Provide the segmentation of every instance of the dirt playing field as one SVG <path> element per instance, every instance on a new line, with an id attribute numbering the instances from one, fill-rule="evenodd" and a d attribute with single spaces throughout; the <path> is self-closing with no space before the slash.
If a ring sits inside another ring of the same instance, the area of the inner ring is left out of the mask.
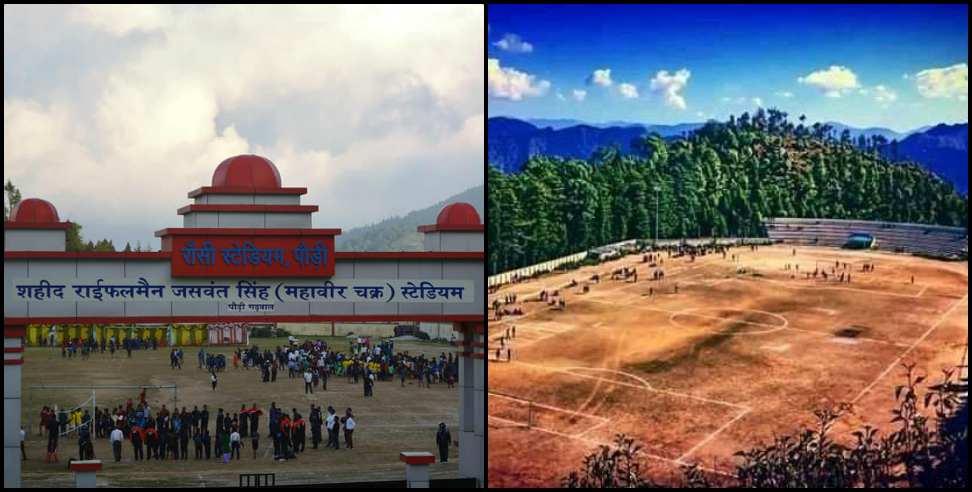
<path id="1" fill-rule="evenodd" d="M 901 361 L 912 361 L 934 381 L 943 367 L 958 366 L 968 344 L 968 262 L 947 262 L 878 252 L 798 247 L 774 246 L 732 248 L 725 260 L 721 254 L 675 258 L 662 254 L 664 280 L 651 281 L 653 270 L 639 255 L 506 286 L 490 296 L 489 302 L 515 292 L 524 314 L 489 321 L 489 443 L 488 480 L 491 487 L 557 485 L 569 471 L 580 469 L 581 458 L 622 431 L 643 443 L 651 476 L 663 482 L 678 473 L 679 464 L 697 463 L 716 473 L 733 471 L 734 453 L 814 422 L 813 411 L 843 401 L 853 406 L 835 427 L 835 435 L 844 440 L 850 430 L 865 423 L 887 428 L 894 399 L 893 386 L 902 382 Z M 558 290 L 566 305 L 563 310 L 536 300 L 541 289 Z M 638 281 L 611 280 L 611 272 L 624 267 L 637 267 Z M 501 346 L 499 339 L 515 326 L 515 339 Z M 805 278 L 816 269 L 829 277 Z M 595 271 L 602 275 L 599 284 L 589 281 Z M 872 272 L 861 271 L 865 262 L 875 265 Z"/>
<path id="2" fill-rule="evenodd" d="M 52 354 L 47 348 L 27 348 L 23 370 L 22 422 L 32 424 L 26 443 L 27 460 L 23 465 L 23 485 L 29 487 L 73 487 L 74 475 L 67 470 L 67 459 L 78 456 L 76 438 L 62 438 L 59 443 L 60 464 L 42 463 L 48 438 L 38 436 L 38 416 L 43 404 L 77 405 L 91 396 L 87 390 L 35 390 L 29 400 L 27 386 L 43 384 L 99 384 L 103 385 L 178 384 L 178 406 L 209 405 L 211 433 L 217 407 L 237 413 L 241 405 L 257 403 L 266 413 L 260 419 L 260 447 L 254 460 L 249 439 L 244 438 L 241 460 L 225 465 L 218 461 L 193 460 L 193 443 L 189 443 L 190 457 L 187 461 L 134 461 L 130 441 L 123 446 L 121 463 L 115 463 L 107 439 L 95 440 L 95 456 L 104 461 L 104 469 L 97 476 L 99 486 L 237 486 L 239 473 L 275 472 L 277 484 L 389 480 L 404 480 L 404 464 L 398 460 L 400 451 L 426 451 L 436 453 L 435 435 L 439 421 L 448 424 L 454 441 L 458 440 L 458 386 L 448 389 L 445 383 L 420 388 L 412 379 L 402 388 L 399 381 L 376 383 L 373 397 L 364 398 L 362 384 L 351 384 L 346 377 L 330 377 L 327 390 L 304 396 L 303 379 L 289 379 L 286 370 L 278 372 L 276 383 L 261 383 L 259 370 L 232 369 L 231 354 L 235 347 L 206 347 L 217 353 L 227 354 L 228 368 L 220 374 L 216 392 L 212 391 L 207 372 L 197 368 L 197 347 L 185 347 L 183 370 L 171 370 L 167 349 L 134 351 L 130 360 L 121 352 L 92 355 L 89 360 L 63 359 L 59 350 Z M 353 410 L 358 426 L 354 433 L 354 449 L 345 449 L 342 435 L 341 450 L 311 449 L 309 424 L 307 430 L 307 449 L 294 460 L 279 463 L 272 460 L 273 441 L 267 438 L 267 411 L 272 401 L 288 412 L 295 407 L 307 420 L 310 405 L 333 406 L 342 415 L 347 406 Z M 456 350 L 452 346 L 418 341 L 397 341 L 394 350 L 433 355 Z M 97 390 L 98 407 L 122 405 L 129 397 L 137 402 L 138 390 Z M 452 445 L 448 463 L 430 465 L 431 478 L 458 478 L 458 446 Z M 147 396 L 154 413 L 165 403 L 171 410 L 173 390 L 148 390 Z M 348 341 L 344 337 L 320 337 L 339 350 L 348 351 Z M 261 348 L 286 344 L 283 338 L 250 340 Z"/>

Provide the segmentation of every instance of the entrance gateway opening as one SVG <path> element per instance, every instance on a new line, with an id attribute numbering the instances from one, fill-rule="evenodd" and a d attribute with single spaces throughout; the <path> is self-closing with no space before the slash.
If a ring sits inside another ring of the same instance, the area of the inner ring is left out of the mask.
<path id="1" fill-rule="evenodd" d="M 279 171 L 269 159 L 253 155 L 241 155 L 225 159 L 215 170 L 211 184 L 187 193 L 194 202 L 178 209 L 184 226 L 156 231 L 163 245 L 160 252 L 66 252 L 66 232 L 71 223 L 61 220 L 53 203 L 33 197 L 19 202 L 4 225 L 4 487 L 20 487 L 21 374 L 27 325 L 45 323 L 144 323 L 409 322 L 450 324 L 459 335 L 459 473 L 483 485 L 484 467 L 484 227 L 474 207 L 463 202 L 444 206 L 435 223 L 417 228 L 424 236 L 424 252 L 336 252 L 333 243 L 341 229 L 314 229 L 310 217 L 319 207 L 299 203 L 307 188 L 282 186 Z"/>

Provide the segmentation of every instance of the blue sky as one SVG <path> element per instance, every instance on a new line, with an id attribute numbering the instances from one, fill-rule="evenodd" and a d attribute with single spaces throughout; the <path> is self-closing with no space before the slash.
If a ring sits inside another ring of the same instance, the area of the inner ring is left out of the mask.
<path id="1" fill-rule="evenodd" d="M 702 5 L 666 6 L 488 6 L 488 116 L 572 118 L 595 122 L 618 120 L 657 123 L 671 123 L 717 119 L 759 107 L 778 107 L 794 116 L 804 113 L 812 122 L 833 120 L 857 126 L 881 126 L 902 131 L 938 122 L 967 122 L 968 5 L 931 6 L 867 5 L 840 6 Z"/>

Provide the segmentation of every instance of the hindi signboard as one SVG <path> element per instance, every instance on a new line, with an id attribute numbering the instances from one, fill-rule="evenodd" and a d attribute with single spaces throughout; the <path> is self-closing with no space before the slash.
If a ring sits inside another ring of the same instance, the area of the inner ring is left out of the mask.
<path id="1" fill-rule="evenodd" d="M 330 277 L 335 274 L 334 236 L 309 236 L 293 237 L 226 235 L 199 237 L 181 235 L 172 237 L 171 277 Z"/>

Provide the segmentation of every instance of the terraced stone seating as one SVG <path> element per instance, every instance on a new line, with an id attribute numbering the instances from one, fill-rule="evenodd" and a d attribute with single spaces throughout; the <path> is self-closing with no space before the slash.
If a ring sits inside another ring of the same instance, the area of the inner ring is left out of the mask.
<path id="1" fill-rule="evenodd" d="M 967 256 L 968 246 L 968 237 L 967 230 L 963 228 L 904 223 L 895 223 L 849 220 L 801 218 L 770 218 L 764 221 L 768 235 L 771 239 L 793 244 L 813 245 L 839 247 L 843 246 L 852 233 L 868 233 L 876 239 L 878 249 L 905 253 L 909 253 L 951 258 Z"/>

